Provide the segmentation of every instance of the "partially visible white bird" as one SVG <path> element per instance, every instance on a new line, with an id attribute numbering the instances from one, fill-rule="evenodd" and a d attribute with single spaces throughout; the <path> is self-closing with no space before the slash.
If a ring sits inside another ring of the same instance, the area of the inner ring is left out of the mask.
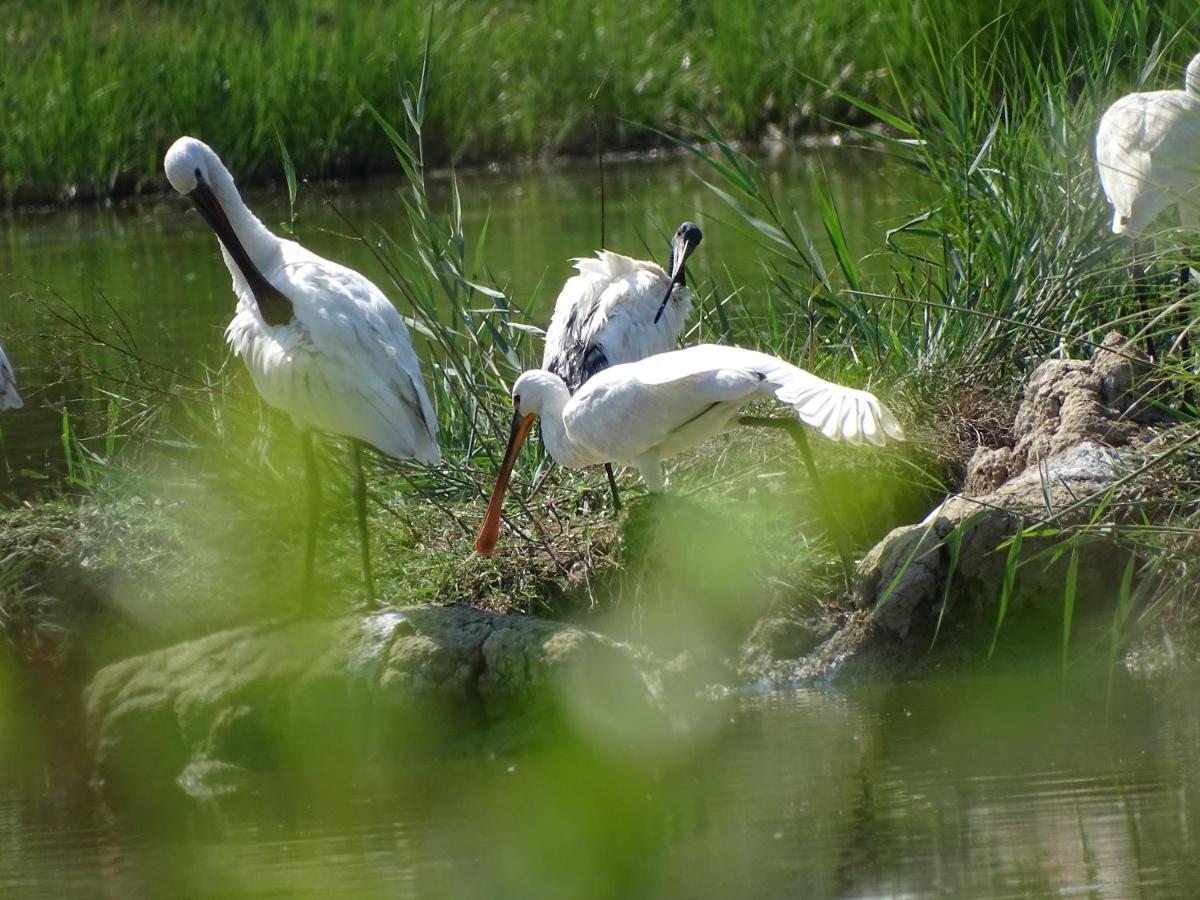
<path id="1" fill-rule="evenodd" d="M 524 372 L 513 386 L 514 415 L 508 445 L 475 546 L 479 553 L 490 556 L 497 542 L 504 496 L 515 458 L 536 417 L 542 417 L 542 437 L 551 456 L 564 467 L 577 468 L 604 463 L 635 464 L 651 492 L 665 489 L 661 462 L 739 424 L 795 424 L 795 420 L 740 419 L 739 410 L 754 398 L 772 397 L 792 407 L 798 420 L 817 429 L 830 439 L 881 444 L 888 438 L 901 439 L 904 434 L 892 413 L 871 393 L 831 383 L 770 355 L 741 348 L 716 345 L 700 345 L 612 367 L 596 374 L 572 396 L 562 378 L 544 369 Z M 814 475 L 802 429 L 796 426 L 805 460 Z"/>
<path id="2" fill-rule="evenodd" d="M 226 331 L 227 340 L 246 365 L 259 393 L 267 403 L 290 414 L 304 435 L 309 489 L 309 529 L 305 569 L 305 597 L 310 595 L 319 507 L 319 488 L 310 431 L 319 428 L 354 440 L 355 499 L 368 601 L 375 599 L 366 522 L 366 494 L 359 442 L 367 443 L 390 457 L 440 463 L 435 416 L 404 321 L 380 289 L 360 273 L 316 255 L 294 241 L 277 238 L 252 213 L 242 199 L 228 170 L 209 146 L 192 137 L 181 137 L 168 149 L 163 166 L 173 188 L 191 200 L 218 237 L 237 301 L 237 311 Z"/>
<path id="3" fill-rule="evenodd" d="M 702 231 L 692 222 L 683 222 L 672 237 L 666 270 L 652 261 L 638 260 L 607 250 L 598 251 L 595 258 L 574 259 L 578 274 L 568 279 L 558 295 L 545 340 L 542 368 L 561 377 L 571 394 L 602 369 L 674 350 L 692 309 L 692 292 L 687 288 L 685 263 L 702 240 Z M 611 467 L 606 465 L 615 503 L 619 501 Z"/>
<path id="4" fill-rule="evenodd" d="M 580 258 L 573 261 L 579 274 L 569 278 L 559 293 L 545 340 L 542 368 L 559 375 L 572 393 L 596 373 L 610 366 L 636 361 L 648 356 L 673 350 L 691 312 L 692 294 L 686 285 L 685 262 L 703 239 L 700 229 L 690 221 L 680 225 L 671 241 L 668 264 L 665 270 L 654 262 L 634 259 L 608 250 L 600 250 L 594 258 Z"/>
<path id="5" fill-rule="evenodd" d="M 18 392 L 14 372 L 2 346 L 0 346 L 0 410 L 22 408 L 23 402 Z"/>
<path id="6" fill-rule="evenodd" d="M 1158 216 L 1170 206 L 1178 206 L 1181 227 L 1194 233 L 1200 221 L 1200 53 L 1187 66 L 1183 90 L 1165 90 L 1127 94 L 1112 104 L 1101 117 L 1096 136 L 1096 154 L 1102 188 L 1113 209 L 1112 232 L 1127 235 L 1135 239 L 1147 233 Z M 1136 260 L 1133 269 L 1136 292 L 1146 308 L 1146 269 L 1144 263 Z M 1189 278 L 1190 266 L 1182 266 L 1179 277 L 1181 295 Z M 1186 341 L 1186 327 L 1181 338 Z"/>
<path id="7" fill-rule="evenodd" d="M 1112 229 L 1113 233 L 1143 234 L 1166 207 L 1178 205 L 1183 225 L 1193 228 L 1200 219 L 1200 114 L 1200 57 L 1198 53 L 1187 67 L 1183 90 L 1165 90 L 1127 94 L 1112 104 L 1101 117 L 1096 137 L 1096 154 L 1103 191 L 1114 210 Z"/>

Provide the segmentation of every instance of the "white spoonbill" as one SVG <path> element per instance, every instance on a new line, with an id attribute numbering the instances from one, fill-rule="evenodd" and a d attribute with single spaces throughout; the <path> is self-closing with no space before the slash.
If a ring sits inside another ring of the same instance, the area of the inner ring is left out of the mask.
<path id="1" fill-rule="evenodd" d="M 595 258 L 578 258 L 573 261 L 578 274 L 567 280 L 558 296 L 545 340 L 542 368 L 559 376 L 572 394 L 594 375 L 610 366 L 632 362 L 675 349 L 692 307 L 692 295 L 686 284 L 685 262 L 703 239 L 702 231 L 692 222 L 681 223 L 671 241 L 666 270 L 653 262 L 636 259 L 607 250 L 598 251 Z M 619 506 L 616 484 L 610 464 L 605 463 L 614 502 Z"/>
<path id="2" fill-rule="evenodd" d="M 498 540 L 504 495 L 515 459 L 536 417 L 541 417 L 543 440 L 552 458 L 569 469 L 610 462 L 636 465 L 651 492 L 665 488 L 661 462 L 739 424 L 785 427 L 797 441 L 829 517 L 828 501 L 821 492 L 800 422 L 819 429 L 828 439 L 881 444 L 888 438 L 900 439 L 904 435 L 893 414 L 871 393 L 831 383 L 765 353 L 729 346 L 700 345 L 609 368 L 593 376 L 572 396 L 562 377 L 545 370 L 524 371 L 513 387 L 514 416 L 508 444 L 475 546 L 479 554 L 491 555 Z M 792 407 L 797 419 L 740 418 L 740 409 L 753 399 L 770 396 Z"/>
<path id="3" fill-rule="evenodd" d="M 351 438 L 354 446 L 355 500 L 365 584 L 369 603 L 375 599 L 366 522 L 366 491 L 359 442 L 369 444 L 387 456 L 440 463 L 435 416 L 404 321 L 380 289 L 360 273 L 316 255 L 295 242 L 276 237 L 252 213 L 242 199 L 228 170 L 208 145 L 192 137 L 181 137 L 168 149 L 163 166 L 172 187 L 191 201 L 218 237 L 237 300 L 237 311 L 226 331 L 227 340 L 246 365 L 259 394 L 269 404 L 289 413 L 303 434 L 309 493 L 309 517 L 304 578 L 306 604 L 310 596 L 319 510 L 319 486 L 310 430 L 319 429 Z"/>
<path id="4" fill-rule="evenodd" d="M 14 372 L 2 346 L 0 346 L 0 410 L 11 409 L 19 409 L 23 406 L 23 402 L 17 390 Z"/>
<path id="5" fill-rule="evenodd" d="M 1112 232 L 1137 237 L 1146 233 L 1160 213 L 1172 205 L 1178 207 L 1182 228 L 1194 232 L 1200 221 L 1200 53 L 1187 66 L 1183 90 L 1165 90 L 1127 94 L 1112 104 L 1101 117 L 1096 137 L 1096 154 L 1102 188 L 1113 209 Z M 1139 294 L 1144 303 L 1145 265 L 1135 262 L 1134 276 Z M 1180 271 L 1180 289 L 1188 280 L 1188 265 Z"/>

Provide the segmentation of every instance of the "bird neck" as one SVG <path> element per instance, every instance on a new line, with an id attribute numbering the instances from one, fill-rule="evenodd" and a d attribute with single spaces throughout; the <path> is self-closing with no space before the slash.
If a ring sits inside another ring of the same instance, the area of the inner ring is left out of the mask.
<path id="1" fill-rule="evenodd" d="M 543 443 L 553 459 L 565 468 L 580 468 L 593 463 L 572 441 L 566 429 L 561 411 L 556 415 L 544 415 L 539 418 Z"/>
<path id="2" fill-rule="evenodd" d="M 249 292 L 264 322 L 269 326 L 286 324 L 292 319 L 294 311 L 291 301 L 271 283 L 268 275 L 282 266 L 282 242 L 269 231 L 244 203 L 229 172 L 215 155 L 211 154 L 208 160 L 208 181 L 195 189 L 200 193 L 193 198 L 218 236 L 224 261 L 233 278 L 236 293 L 243 298 Z"/>
<path id="3" fill-rule="evenodd" d="M 264 274 L 279 266 L 281 255 L 281 241 L 256 217 L 243 200 L 230 173 L 218 159 L 215 166 L 210 160 L 211 188 L 225 213 L 237 239 L 245 250 L 251 264 Z M 222 246 L 227 266 L 237 275 L 236 263 L 223 241 Z M 240 274 L 249 280 L 248 273 Z"/>
<path id="4" fill-rule="evenodd" d="M 1195 96 L 1200 96 L 1200 54 L 1197 54 L 1191 61 L 1187 68 L 1185 78 L 1185 90 Z"/>
<path id="5" fill-rule="evenodd" d="M 550 454 L 557 463 L 568 468 L 577 468 L 590 464 L 591 460 L 586 459 L 580 448 L 573 443 L 567 430 L 564 419 L 564 410 L 571 397 L 562 381 L 551 390 L 545 391 L 540 398 L 539 411 L 540 424 L 543 443 Z"/>

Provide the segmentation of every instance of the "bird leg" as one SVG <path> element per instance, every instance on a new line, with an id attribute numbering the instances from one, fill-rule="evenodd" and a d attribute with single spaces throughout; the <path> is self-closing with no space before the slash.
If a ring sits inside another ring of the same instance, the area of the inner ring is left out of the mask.
<path id="1" fill-rule="evenodd" d="M 1150 290 L 1148 272 L 1148 268 L 1144 261 L 1143 252 L 1145 248 L 1143 242 L 1135 240 L 1133 244 L 1132 278 L 1134 285 L 1134 291 L 1142 317 L 1143 323 L 1140 327 L 1145 327 L 1150 318 Z M 1146 350 L 1148 358 L 1152 361 L 1156 359 L 1153 334 L 1147 332 L 1146 339 Z"/>
<path id="2" fill-rule="evenodd" d="M 613 468 L 611 463 L 605 463 L 605 470 L 613 501 L 615 512 L 620 512 L 621 508 L 618 486 L 616 482 Z"/>
<path id="3" fill-rule="evenodd" d="M 1185 372 L 1185 388 L 1183 394 L 1183 402 L 1191 407 L 1195 402 L 1190 355 L 1190 330 L 1191 326 L 1190 315 L 1187 300 L 1191 268 L 1187 262 L 1180 267 L 1178 300 L 1180 305 L 1182 322 L 1182 329 L 1175 343 L 1180 354 Z"/>
<path id="4" fill-rule="evenodd" d="M 369 535 L 367 521 L 367 499 L 366 484 L 363 466 L 361 446 L 356 440 L 353 444 L 353 457 L 355 472 L 355 480 L 353 492 L 361 552 L 362 567 L 368 607 L 374 605 L 376 597 L 370 554 Z"/>
<path id="5" fill-rule="evenodd" d="M 307 525 L 305 559 L 302 586 L 302 608 L 305 613 L 311 612 L 313 605 L 313 580 L 317 532 L 320 514 L 320 484 L 312 432 L 307 430 L 302 433 L 303 453 L 305 461 L 307 488 Z"/>
<path id="6" fill-rule="evenodd" d="M 1178 282 L 1178 298 L 1181 310 L 1182 328 L 1180 333 L 1175 342 L 1176 347 L 1186 360 L 1190 347 L 1190 318 L 1186 304 L 1190 274 L 1190 265 L 1185 263 L 1180 267 Z"/>
<path id="7" fill-rule="evenodd" d="M 804 425 L 798 419 L 769 417 L 739 416 L 738 423 L 744 426 L 780 429 L 787 431 L 799 450 L 826 522 L 826 526 L 838 552 L 847 584 L 852 584 L 854 571 L 852 559 L 844 534 L 834 513 L 832 504 L 817 473 L 815 463 L 808 443 Z"/>

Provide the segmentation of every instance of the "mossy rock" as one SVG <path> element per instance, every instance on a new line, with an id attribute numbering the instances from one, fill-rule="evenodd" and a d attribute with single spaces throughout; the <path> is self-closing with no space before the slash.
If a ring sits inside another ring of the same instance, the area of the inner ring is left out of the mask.
<path id="1" fill-rule="evenodd" d="M 98 781 L 113 791 L 157 789 L 180 784 L 180 776 L 215 763 L 258 774 L 291 768 L 349 772 L 342 763 L 386 760 L 442 752 L 490 738 L 505 746 L 563 728 L 588 741 L 628 743 L 648 734 L 665 735 L 667 723 L 658 706 L 654 668 L 645 655 L 587 630 L 527 617 L 494 614 L 463 606 L 426 606 L 320 621 L 297 621 L 236 628 L 119 662 L 100 670 L 86 692 L 87 717 Z"/>

